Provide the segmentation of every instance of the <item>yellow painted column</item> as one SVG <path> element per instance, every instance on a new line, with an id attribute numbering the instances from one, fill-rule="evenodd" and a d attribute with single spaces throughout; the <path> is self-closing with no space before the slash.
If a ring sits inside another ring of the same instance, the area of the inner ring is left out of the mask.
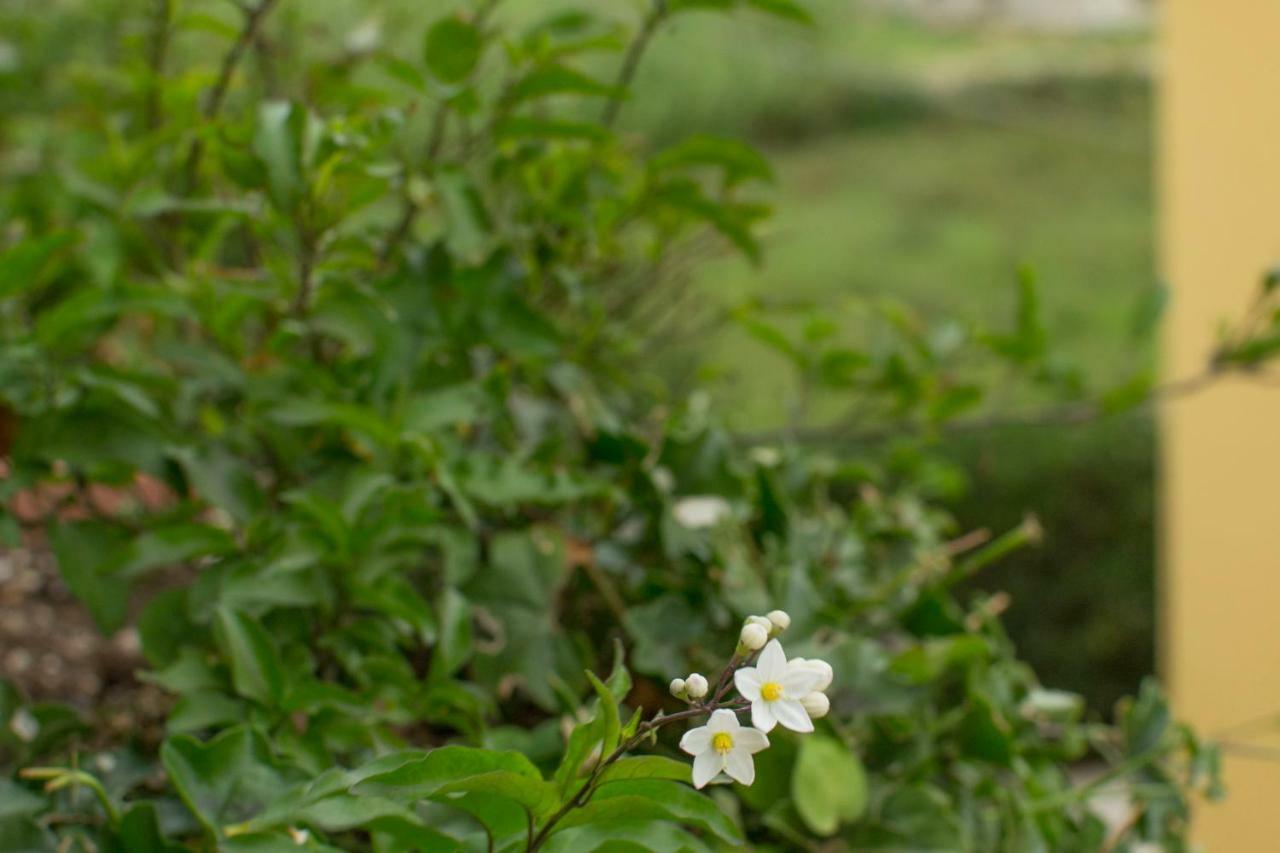
<path id="1" fill-rule="evenodd" d="M 1234 381 L 1168 407 L 1163 414 L 1162 662 L 1179 712 L 1208 736 L 1235 729 L 1233 739 L 1280 746 L 1280 729 L 1236 728 L 1271 713 L 1280 719 L 1280 389 Z M 1262 272 L 1280 260 L 1280 0 L 1162 0 L 1161 232 L 1163 273 L 1173 290 L 1164 361 L 1167 379 L 1189 376 L 1202 369 L 1220 320 L 1239 317 L 1259 285 Z M 1211 853 L 1247 853 L 1280 850 L 1280 763 L 1229 752 L 1225 770 L 1230 797 L 1224 804 L 1201 807 L 1197 813 L 1197 839 Z"/>

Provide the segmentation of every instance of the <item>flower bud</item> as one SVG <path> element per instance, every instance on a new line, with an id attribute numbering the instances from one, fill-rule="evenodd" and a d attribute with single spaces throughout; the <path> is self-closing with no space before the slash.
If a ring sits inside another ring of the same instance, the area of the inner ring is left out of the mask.
<path id="1" fill-rule="evenodd" d="M 675 678 L 670 682 L 669 689 L 670 693 L 677 698 L 685 698 L 687 688 L 686 681 L 681 678 Z"/>
<path id="2" fill-rule="evenodd" d="M 825 661 L 820 659 L 803 659 L 798 662 L 803 666 L 819 675 L 819 680 L 814 689 L 817 692 L 825 691 L 832 683 L 834 675 L 831 665 Z"/>
<path id="3" fill-rule="evenodd" d="M 801 699 L 801 704 L 811 719 L 820 719 L 824 717 L 829 713 L 830 707 L 830 701 L 824 693 L 815 691 L 808 694 Z"/>
<path id="4" fill-rule="evenodd" d="M 685 681 L 685 685 L 688 696 L 692 699 L 700 699 L 707 695 L 709 689 L 709 685 L 705 677 L 697 673 L 691 673 Z"/>
<path id="5" fill-rule="evenodd" d="M 767 614 L 767 619 L 771 624 L 773 632 L 780 633 L 786 630 L 791 624 L 791 618 L 788 613 L 782 610 L 773 610 Z"/>
<path id="6" fill-rule="evenodd" d="M 743 626 L 740 633 L 739 643 L 742 650 L 748 652 L 754 652 L 763 648 L 769 639 L 769 632 L 759 624 L 752 622 Z"/>
<path id="7" fill-rule="evenodd" d="M 767 617 L 761 616 L 754 615 L 748 616 L 744 623 L 745 624 L 757 624 L 766 630 L 766 632 L 772 632 L 773 628 L 773 625 Z"/>

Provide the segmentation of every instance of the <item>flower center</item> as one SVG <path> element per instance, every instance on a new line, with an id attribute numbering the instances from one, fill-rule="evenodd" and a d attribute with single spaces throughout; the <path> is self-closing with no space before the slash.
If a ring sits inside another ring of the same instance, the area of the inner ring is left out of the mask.
<path id="1" fill-rule="evenodd" d="M 718 732 L 713 736 L 712 745 L 715 751 L 721 754 L 729 753 L 733 747 L 733 740 L 732 735 L 727 732 Z"/>
<path id="2" fill-rule="evenodd" d="M 772 702 L 782 698 L 783 694 L 783 688 L 781 684 L 776 682 L 767 682 L 762 685 L 761 690 L 761 695 L 764 700 Z"/>

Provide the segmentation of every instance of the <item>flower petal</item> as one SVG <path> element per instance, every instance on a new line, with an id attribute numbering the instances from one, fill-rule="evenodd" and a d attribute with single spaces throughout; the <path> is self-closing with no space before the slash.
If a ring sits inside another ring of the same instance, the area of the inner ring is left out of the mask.
<path id="1" fill-rule="evenodd" d="M 814 726 L 803 706 L 799 701 L 790 699 L 781 699 L 771 704 L 771 713 L 784 727 L 797 732 L 806 733 L 814 731 Z"/>
<path id="2" fill-rule="evenodd" d="M 682 737 L 679 744 L 680 749 L 691 755 L 698 755 L 710 749 L 713 733 L 707 725 L 687 730 Z"/>
<path id="3" fill-rule="evenodd" d="M 757 729 L 749 727 L 743 727 L 735 735 L 735 746 L 751 754 L 758 753 L 769 746 L 769 739 L 765 734 Z"/>
<path id="4" fill-rule="evenodd" d="M 785 696 L 796 698 L 802 697 L 817 689 L 822 677 L 820 673 L 802 664 L 801 666 L 789 666 L 785 675 L 781 680 Z"/>
<path id="5" fill-rule="evenodd" d="M 750 785 L 754 782 L 755 776 L 754 763 L 750 753 L 740 749 L 733 749 L 725 757 L 725 770 L 731 778 L 744 785 Z"/>
<path id="6" fill-rule="evenodd" d="M 724 757 L 715 751 L 710 749 L 697 755 L 694 760 L 693 765 L 692 776 L 695 788 L 702 788 L 719 774 L 724 767 Z"/>
<path id="7" fill-rule="evenodd" d="M 752 702 L 758 701 L 761 697 L 761 689 L 763 681 L 757 668 L 751 667 L 737 669 L 734 674 L 735 687 L 744 698 Z"/>
<path id="8" fill-rule="evenodd" d="M 740 724 L 734 711 L 726 709 L 719 709 L 711 714 L 706 727 L 711 734 L 722 732 L 734 733 L 740 728 Z"/>
<path id="9" fill-rule="evenodd" d="M 769 732 L 776 726 L 777 720 L 774 715 L 771 708 L 771 704 L 762 700 L 753 702 L 751 707 L 752 723 L 755 728 L 763 732 Z"/>
<path id="10" fill-rule="evenodd" d="M 785 653 L 777 639 L 773 639 L 767 644 L 761 653 L 756 667 L 762 682 L 780 682 L 786 673 L 787 669 Z"/>

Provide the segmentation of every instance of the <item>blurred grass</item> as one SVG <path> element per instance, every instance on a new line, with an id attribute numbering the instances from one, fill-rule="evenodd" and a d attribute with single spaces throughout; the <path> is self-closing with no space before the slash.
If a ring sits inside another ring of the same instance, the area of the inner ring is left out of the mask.
<path id="1" fill-rule="evenodd" d="M 715 302 L 730 304 L 755 294 L 834 304 L 849 298 L 888 297 L 908 303 L 926 318 L 959 317 L 1004 326 L 1013 313 L 1015 271 L 1023 264 L 1036 269 L 1055 350 L 1105 385 L 1151 359 L 1151 342 L 1131 337 L 1134 311 L 1153 280 L 1149 85 L 1135 78 L 1071 78 L 991 85 L 944 100 L 910 117 L 880 120 L 774 150 L 780 188 L 766 266 L 758 271 L 735 259 L 706 265 L 696 285 Z M 737 375 L 735 408 L 744 425 L 774 424 L 789 378 L 782 365 L 749 356 L 746 337 L 729 330 L 708 346 L 711 357 Z"/>

